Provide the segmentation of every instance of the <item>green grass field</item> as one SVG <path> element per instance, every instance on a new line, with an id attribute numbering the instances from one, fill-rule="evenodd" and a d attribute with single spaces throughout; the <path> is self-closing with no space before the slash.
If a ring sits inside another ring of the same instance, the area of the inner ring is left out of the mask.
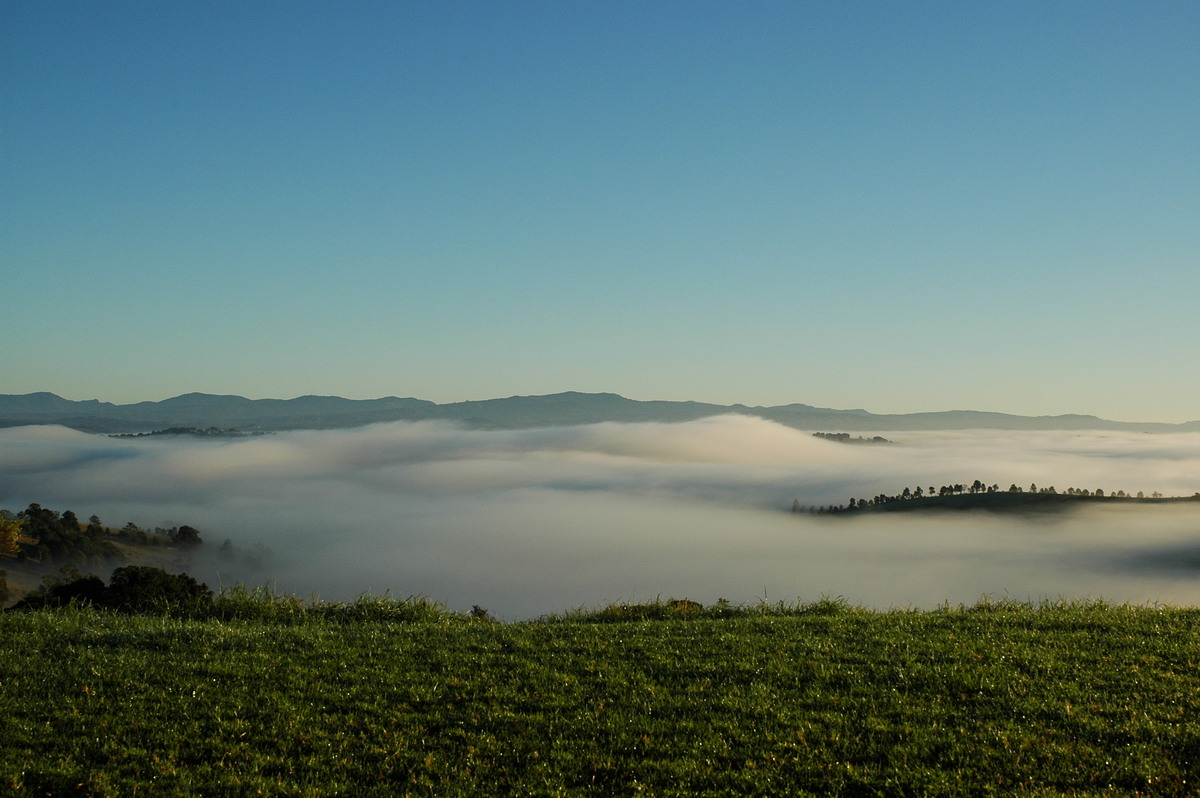
<path id="1" fill-rule="evenodd" d="M 365 599 L 350 605 L 307 607 L 289 599 L 244 596 L 219 602 L 206 617 L 128 616 L 75 608 L 0 615 L 0 793 L 19 795 L 624 795 L 1190 795 L 1200 783 L 1200 610 L 1082 604 L 1030 606 L 1006 603 L 924 612 L 869 612 L 831 601 L 796 607 L 712 607 L 664 602 L 506 624 L 448 614 L 424 603 Z"/>

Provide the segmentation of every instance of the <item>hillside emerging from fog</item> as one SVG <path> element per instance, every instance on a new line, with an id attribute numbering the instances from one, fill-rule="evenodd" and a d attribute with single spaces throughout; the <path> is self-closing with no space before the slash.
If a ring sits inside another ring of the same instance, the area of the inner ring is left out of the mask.
<path id="1" fill-rule="evenodd" d="M 1163 496 L 1157 493 L 1149 497 L 1141 495 L 1126 495 L 1124 491 L 1105 494 L 1103 490 L 1092 492 L 1072 489 L 1070 493 L 1011 491 L 991 491 L 975 493 L 950 492 L 941 495 L 881 496 L 851 500 L 852 504 L 831 506 L 827 508 L 793 506 L 793 512 L 827 512 L 852 516 L 863 513 L 982 510 L 997 514 L 1050 513 L 1077 509 L 1083 506 L 1122 505 L 1148 507 L 1200 502 L 1200 491 L 1191 496 Z"/>
<path id="2" fill-rule="evenodd" d="M 145 432 L 169 427 L 214 428 L 264 431 L 345 428 L 386 421 L 446 420 L 484 429 L 513 429 L 609 422 L 681 422 L 730 413 L 764 418 L 797 429 L 836 429 L 853 431 L 990 429 L 1011 430 L 1112 430 L 1158 432 L 1200 431 L 1200 420 L 1180 424 L 1111 421 L 1088 415 L 1024 416 L 978 411 L 952 411 L 903 414 L 875 414 L 862 409 L 841 410 L 794 404 L 770 407 L 712 404 L 688 401 L 637 401 L 614 394 L 573 392 L 440 404 L 421 399 L 390 397 L 358 401 L 334 396 L 306 396 L 285 400 L 191 393 L 161 401 L 119 405 L 96 400 L 74 401 L 46 392 L 26 394 L 0 394 L 0 427 L 55 424 L 93 433 Z"/>

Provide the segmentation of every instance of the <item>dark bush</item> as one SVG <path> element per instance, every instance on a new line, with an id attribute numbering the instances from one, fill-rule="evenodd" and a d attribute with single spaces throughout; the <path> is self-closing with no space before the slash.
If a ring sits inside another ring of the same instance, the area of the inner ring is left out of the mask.
<path id="1" fill-rule="evenodd" d="M 106 592 L 104 605 L 121 611 L 135 613 L 168 608 L 194 609 L 212 604 L 213 593 L 206 584 L 197 582 L 194 578 L 186 574 L 172 574 L 161 569 L 145 566 L 125 566 L 114 570 Z"/>
<path id="2" fill-rule="evenodd" d="M 213 600 L 213 594 L 206 584 L 198 582 L 188 574 L 174 574 L 149 566 L 126 566 L 114 570 L 107 588 L 99 577 L 91 575 L 81 577 L 64 568 L 64 573 L 70 581 L 46 582 L 43 586 L 14 605 L 13 609 L 26 610 L 60 607 L 76 604 L 91 605 L 127 613 L 145 613 L 169 610 L 195 611 L 210 608 Z"/>
<path id="3" fill-rule="evenodd" d="M 69 566 L 62 569 L 63 578 L 47 577 L 36 591 L 31 592 L 14 605 L 13 609 L 36 609 L 66 606 L 73 603 L 90 605 L 103 606 L 106 589 L 103 580 L 93 575 L 81 576 L 77 570 Z"/>
<path id="4" fill-rule="evenodd" d="M 106 589 L 102 579 L 92 574 L 69 583 L 55 586 L 48 591 L 48 597 L 56 607 L 73 603 L 103 605 Z"/>

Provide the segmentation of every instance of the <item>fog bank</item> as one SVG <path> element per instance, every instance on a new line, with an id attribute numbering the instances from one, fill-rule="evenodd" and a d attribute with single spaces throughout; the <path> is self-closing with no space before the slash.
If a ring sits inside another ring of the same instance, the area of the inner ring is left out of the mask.
<path id="1" fill-rule="evenodd" d="M 189 524 L 200 529 L 210 553 L 227 537 L 240 548 L 267 547 L 256 571 L 244 560 L 196 559 L 190 572 L 213 585 L 269 582 L 281 590 L 341 601 L 361 594 L 424 595 L 462 611 L 477 603 L 508 619 L 615 601 L 687 596 L 698 601 L 813 600 L 828 594 L 880 608 L 973 602 L 983 595 L 1021 599 L 1102 597 L 1116 601 L 1200 604 L 1200 506 L 1093 507 L 1040 521 L 978 513 L 878 515 L 853 519 L 789 513 L 793 498 L 806 505 L 844 504 L 849 498 L 978 480 L 993 484 L 1190 495 L 1200 489 L 1200 434 L 944 432 L 889 434 L 894 445 L 839 444 L 757 418 L 731 415 L 678 424 L 605 424 L 532 430 L 479 431 L 438 422 L 398 422 L 347 430 L 301 431 L 249 438 L 106 438 L 54 427 L 0 429 L 0 506 L 15 512 L 34 502 L 120 526 L 130 520 L 143 527 Z"/>

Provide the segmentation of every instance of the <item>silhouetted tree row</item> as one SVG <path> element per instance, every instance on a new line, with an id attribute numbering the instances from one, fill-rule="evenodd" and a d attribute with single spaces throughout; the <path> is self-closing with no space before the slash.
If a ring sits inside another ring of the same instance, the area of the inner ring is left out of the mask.
<path id="1" fill-rule="evenodd" d="M 865 438 L 860 435 L 853 439 L 849 433 L 835 433 L 815 432 L 812 436 L 819 438 L 832 441 L 846 443 L 865 443 L 882 444 L 893 443 L 890 440 L 880 436 L 875 436 L 871 438 Z"/>
<path id="2" fill-rule="evenodd" d="M 937 487 L 930 485 L 927 489 L 920 486 L 913 488 L 905 487 L 895 495 L 881 494 L 871 497 L 851 497 L 845 505 L 802 505 L 797 498 L 793 501 L 792 512 L 825 513 L 847 512 L 886 504 L 966 494 L 989 494 L 1002 492 L 998 484 L 988 485 L 977 478 L 969 486 L 959 483 Z M 1106 494 L 1104 490 L 1099 488 L 1092 490 L 1071 487 L 1062 492 L 1066 495 L 1084 497 L 1105 497 L 1146 499 L 1146 495 L 1141 490 L 1134 494 L 1121 490 Z M 1054 486 L 1040 488 L 1034 483 L 1029 486 L 1028 492 L 1038 494 L 1059 494 Z M 1006 493 L 1023 493 L 1027 490 L 1012 482 Z M 1162 493 L 1155 491 L 1148 498 L 1163 499 Z"/>
<path id="3" fill-rule="evenodd" d="M 244 437 L 271 434 L 263 431 L 246 432 L 233 428 L 224 429 L 213 426 L 208 428 L 186 427 L 175 427 L 147 432 L 110 434 L 109 437 L 116 438 L 138 438 L 156 436 L 182 436 L 205 437 Z"/>

